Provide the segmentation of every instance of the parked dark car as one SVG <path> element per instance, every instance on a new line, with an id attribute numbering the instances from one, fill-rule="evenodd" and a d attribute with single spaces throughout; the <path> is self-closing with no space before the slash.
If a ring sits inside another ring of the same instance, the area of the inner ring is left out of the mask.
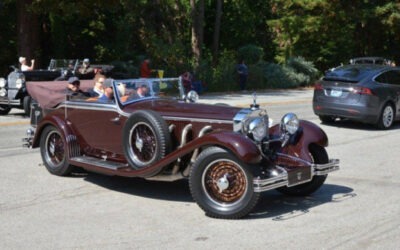
<path id="1" fill-rule="evenodd" d="M 42 81 L 65 80 L 74 75 L 81 79 L 93 79 L 96 72 L 101 71 L 105 74 L 111 75 L 113 67 L 112 65 L 91 65 L 92 71 L 86 74 L 82 74 L 79 70 L 82 66 L 82 60 L 74 59 L 51 59 L 47 69 L 40 69 L 29 71 L 22 71 L 18 68 L 14 67 L 14 71 L 9 74 L 7 78 L 0 78 L 0 115 L 5 115 L 9 113 L 12 108 L 23 109 L 26 115 L 30 115 L 32 99 L 26 88 L 26 81 Z"/>
<path id="2" fill-rule="evenodd" d="M 315 114 L 318 115 L 321 121 L 326 123 L 335 121 L 335 118 L 348 119 L 376 125 L 379 129 L 387 129 L 391 127 L 394 121 L 400 119 L 400 68 L 381 65 L 356 64 L 339 67 L 329 72 L 319 81 L 315 85 L 313 100 L 313 109 Z"/>
<path id="3" fill-rule="evenodd" d="M 51 85 L 44 82 L 28 82 L 28 88 L 33 97 L 39 102 L 31 119 L 33 128 L 27 131 L 26 146 L 40 149 L 44 165 L 51 174 L 62 176 L 70 174 L 77 167 L 108 175 L 145 178 L 149 180 L 172 181 L 187 178 L 191 194 L 199 206 L 211 217 L 231 219 L 241 218 L 249 213 L 257 203 L 261 192 L 274 189 L 289 195 L 308 195 L 319 189 L 327 177 L 328 173 L 339 169 L 339 160 L 329 158 L 325 149 L 328 145 L 328 139 L 323 130 L 313 123 L 298 119 L 294 113 L 285 114 L 280 123 L 272 126 L 266 110 L 259 108 L 254 97 L 254 103 L 247 108 L 201 104 L 193 102 L 199 97 L 192 91 L 185 95 L 180 77 L 167 79 L 145 79 L 113 80 L 110 84 L 114 94 L 111 99 L 93 98 L 71 99 L 65 96 L 66 81 Z M 81 81 L 80 87 L 83 91 L 91 86 L 91 82 Z M 46 86 L 51 86 L 51 89 L 45 90 Z"/>

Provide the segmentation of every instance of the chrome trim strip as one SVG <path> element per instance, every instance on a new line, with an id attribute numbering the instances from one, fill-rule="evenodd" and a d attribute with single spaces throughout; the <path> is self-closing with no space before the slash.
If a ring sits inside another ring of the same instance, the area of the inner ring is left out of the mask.
<path id="1" fill-rule="evenodd" d="M 233 124 L 233 121 L 231 120 L 222 120 L 214 119 L 216 120 L 209 119 L 185 117 L 179 117 L 167 116 L 163 116 L 163 118 L 167 120 L 184 121 L 196 122 L 209 123 L 227 124 Z"/>
<path id="2" fill-rule="evenodd" d="M 119 110 L 116 104 L 114 103 L 86 103 L 83 101 L 81 102 L 65 101 L 58 106 L 58 108 L 75 108 L 87 110 L 92 110 L 111 111 L 117 111 Z"/>

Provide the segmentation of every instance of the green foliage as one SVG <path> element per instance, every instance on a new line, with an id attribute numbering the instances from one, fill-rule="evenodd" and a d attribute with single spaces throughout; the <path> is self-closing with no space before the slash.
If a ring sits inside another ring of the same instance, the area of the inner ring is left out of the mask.
<path id="1" fill-rule="evenodd" d="M 238 58 L 239 60 L 244 59 L 247 64 L 254 64 L 258 62 L 263 58 L 264 54 L 263 48 L 260 47 L 252 44 L 248 44 L 238 49 Z"/>
<path id="2" fill-rule="evenodd" d="M 214 31 L 216 1 L 205 1 L 204 32 L 203 54 L 195 73 L 196 78 L 208 83 L 208 91 L 232 91 L 238 89 L 235 67 L 240 58 L 244 59 L 249 68 L 248 89 L 276 88 L 306 86 L 312 83 L 318 76 L 319 72 L 346 62 L 350 58 L 358 56 L 382 56 L 400 62 L 400 5 L 398 1 L 386 0 L 356 0 L 352 1 L 334 0 L 280 0 L 260 1 L 232 0 L 223 2 L 220 38 L 216 58 L 212 58 Z M 39 56 L 37 67 L 45 67 L 49 58 L 80 58 L 89 57 L 93 63 L 103 63 L 118 62 L 118 67 L 136 74 L 143 55 L 150 56 L 154 69 L 163 69 L 166 77 L 179 75 L 183 72 L 195 70 L 191 44 L 192 20 L 190 1 L 184 0 L 88 0 L 84 1 L 50 0 L 32 0 L 30 4 L 24 5 L 23 11 L 32 11 L 37 15 L 41 30 L 38 31 L 40 39 L 39 45 L 32 45 L 31 41 L 18 41 L 18 10 L 16 0 L 0 1 L 0 20 L 2 24 L 2 31 L 0 35 L 0 72 L 4 75 L 10 64 L 17 65 L 19 43 L 37 47 L 31 48 Z"/>
<path id="3" fill-rule="evenodd" d="M 293 57 L 295 58 L 290 58 L 287 62 L 286 67 L 291 68 L 300 86 L 307 86 L 311 84 L 317 79 L 319 75 L 319 71 L 315 67 L 313 63 L 309 61 L 307 61 L 302 57 Z"/>

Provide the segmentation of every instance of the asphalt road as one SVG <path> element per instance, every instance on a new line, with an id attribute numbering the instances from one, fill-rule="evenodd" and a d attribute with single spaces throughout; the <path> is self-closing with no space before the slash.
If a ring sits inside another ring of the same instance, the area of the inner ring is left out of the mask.
<path id="1" fill-rule="evenodd" d="M 330 175 L 325 185 L 312 196 L 301 198 L 288 197 L 273 191 L 263 193 L 261 201 L 249 217 L 239 220 L 221 220 L 208 218 L 191 198 L 186 181 L 180 181 L 171 183 L 157 182 L 84 173 L 70 177 L 51 176 L 42 165 L 39 151 L 20 148 L 21 140 L 28 125 L 28 119 L 24 118 L 21 111 L 15 110 L 10 115 L 0 117 L 0 249 L 267 249 L 397 249 L 400 244 L 400 172 L 398 150 L 400 143 L 400 124 L 396 123 L 393 129 L 386 131 L 379 131 L 370 126 L 348 122 L 340 122 L 332 126 L 321 125 L 311 108 L 312 90 L 294 91 L 280 91 L 258 94 L 258 103 L 267 109 L 272 119 L 277 123 L 285 112 L 296 112 L 300 118 L 309 120 L 321 126 L 329 136 L 330 144 L 327 150 L 331 158 L 341 159 L 341 170 Z M 203 101 L 211 103 L 221 102 L 246 106 L 252 101 L 249 93 L 233 94 L 222 96 L 204 96 Z"/>

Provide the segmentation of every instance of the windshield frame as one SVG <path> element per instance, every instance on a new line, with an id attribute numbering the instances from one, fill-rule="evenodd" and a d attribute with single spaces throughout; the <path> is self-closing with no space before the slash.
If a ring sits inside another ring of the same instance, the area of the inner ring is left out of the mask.
<path id="1" fill-rule="evenodd" d="M 124 86 L 128 91 L 127 95 L 131 95 L 130 90 L 136 89 L 140 86 L 145 85 L 148 87 L 148 93 L 145 97 L 134 99 L 130 99 L 123 101 L 120 91 L 114 91 L 114 98 L 121 106 L 125 106 L 138 101 L 157 98 L 185 99 L 184 89 L 182 83 L 182 77 L 177 78 L 147 78 L 125 79 L 112 79 L 112 85 L 114 90 L 118 90 L 119 85 L 124 84 Z M 162 84 L 167 84 L 173 82 L 177 82 L 177 92 L 175 96 L 163 96 L 159 95 L 159 92 L 155 86 Z"/>

